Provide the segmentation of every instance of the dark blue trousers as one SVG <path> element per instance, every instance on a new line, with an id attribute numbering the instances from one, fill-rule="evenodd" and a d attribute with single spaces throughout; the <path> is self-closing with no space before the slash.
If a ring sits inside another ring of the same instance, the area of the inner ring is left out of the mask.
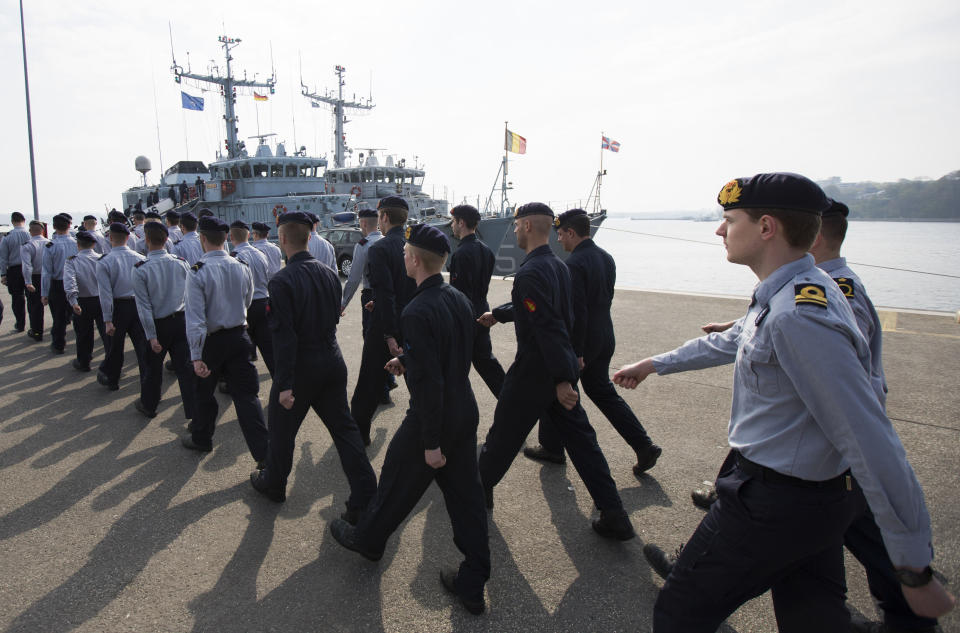
<path id="1" fill-rule="evenodd" d="M 125 339 L 128 335 L 134 347 L 138 362 L 141 390 L 148 371 L 145 366 L 145 355 L 147 344 L 144 332 L 137 312 L 134 297 L 114 298 L 112 322 L 115 328 L 115 333 L 111 336 L 109 344 L 105 345 L 106 353 L 104 360 L 98 370 L 105 374 L 110 384 L 117 384 L 123 367 Z"/>
<path id="2" fill-rule="evenodd" d="M 72 309 L 67 301 L 63 281 L 61 280 L 51 279 L 48 297 L 48 304 L 52 317 L 51 338 L 53 347 L 58 350 L 64 350 L 66 342 L 65 338 L 67 325 L 71 320 L 73 314 Z"/>
<path id="3" fill-rule="evenodd" d="M 145 352 L 145 367 L 148 373 L 142 382 L 141 401 L 145 408 L 155 412 L 160 401 L 164 358 L 169 353 L 178 380 L 185 417 L 192 420 L 196 414 L 196 375 L 190 357 L 189 346 L 186 335 L 185 317 L 182 311 L 160 319 L 155 319 L 154 323 L 158 341 L 163 348 L 160 354 L 154 353 L 148 342 Z"/>
<path id="4" fill-rule="evenodd" d="M 499 397 L 505 378 L 505 373 L 500 363 L 493 354 L 489 328 L 477 324 L 475 332 L 472 365 L 494 396 Z"/>
<path id="5" fill-rule="evenodd" d="M 105 347 L 108 339 L 106 335 L 101 306 L 98 295 L 89 297 L 78 297 L 77 302 L 81 309 L 81 315 L 73 314 L 73 323 L 76 340 L 76 357 L 79 363 L 85 367 L 90 366 L 94 345 L 94 325 L 97 330 Z"/>
<path id="6" fill-rule="evenodd" d="M 7 288 L 11 298 L 11 305 L 15 320 L 15 327 L 18 331 L 24 329 L 25 323 L 25 281 L 22 274 L 22 265 L 9 266 L 6 273 L 7 281 Z"/>
<path id="7" fill-rule="evenodd" d="M 27 291 L 26 299 L 29 322 L 29 328 L 31 332 L 42 335 L 44 328 L 44 306 L 42 305 L 40 293 L 41 291 L 41 274 L 33 274 L 31 278 L 31 284 L 35 289 L 33 292 Z"/>
<path id="8" fill-rule="evenodd" d="M 274 354 L 271 334 L 267 325 L 267 298 L 253 300 L 247 312 L 248 333 L 253 343 L 259 351 L 266 365 L 272 379 L 274 372 Z"/>

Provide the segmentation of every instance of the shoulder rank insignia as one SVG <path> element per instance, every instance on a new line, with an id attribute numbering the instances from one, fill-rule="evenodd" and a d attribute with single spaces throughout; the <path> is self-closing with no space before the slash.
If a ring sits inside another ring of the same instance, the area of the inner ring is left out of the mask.
<path id="1" fill-rule="evenodd" d="M 537 307 L 536 303 L 532 299 L 526 298 L 528 299 L 524 299 L 522 303 L 528 312 L 532 313 L 536 311 Z"/>
<path id="2" fill-rule="evenodd" d="M 138 268 L 145 264 L 145 260 L 141 260 L 134 264 L 134 268 Z"/>
<path id="3" fill-rule="evenodd" d="M 106 254 L 101 254 L 98 258 L 98 260 L 102 260 L 105 256 L 106 258 Z"/>
<path id="4" fill-rule="evenodd" d="M 199 271 L 202 266 L 203 266 L 203 262 L 198 262 L 192 266 L 191 269 L 195 272 Z"/>
<path id="5" fill-rule="evenodd" d="M 238 255 L 236 250 L 230 252 L 230 256 L 236 258 Z"/>
<path id="6" fill-rule="evenodd" d="M 76 255 L 72 255 L 67 258 L 67 260 L 73 261 L 76 257 Z"/>
<path id="7" fill-rule="evenodd" d="M 837 284 L 840 289 L 843 293 L 846 298 L 851 299 L 855 297 L 855 293 L 853 281 L 851 279 L 843 277 L 838 278 L 834 278 L 834 280 Z"/>
<path id="8" fill-rule="evenodd" d="M 816 284 L 799 284 L 795 286 L 795 304 L 811 304 L 825 309 L 827 306 L 827 299 L 824 287 Z"/>
<path id="9" fill-rule="evenodd" d="M 366 244 L 368 242 L 367 238 L 362 238 L 359 242 L 359 243 L 361 246 Z"/>
<path id="10" fill-rule="evenodd" d="M 53 242 L 51 241 L 47 241 L 45 245 L 46 248 L 52 248 L 53 244 Z"/>

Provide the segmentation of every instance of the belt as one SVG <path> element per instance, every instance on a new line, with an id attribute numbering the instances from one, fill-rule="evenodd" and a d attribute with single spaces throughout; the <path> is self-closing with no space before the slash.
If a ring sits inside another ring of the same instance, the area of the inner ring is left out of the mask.
<path id="1" fill-rule="evenodd" d="M 743 471 L 767 482 L 806 488 L 852 490 L 853 478 L 849 469 L 834 478 L 822 481 L 807 480 L 783 474 L 774 470 L 751 461 L 738 452 L 734 451 L 737 467 Z"/>
<path id="2" fill-rule="evenodd" d="M 164 317 L 153 319 L 157 322 L 163 321 L 174 318 L 178 317 L 182 317 L 185 311 L 181 310 L 170 314 Z"/>
<path id="3" fill-rule="evenodd" d="M 114 303 L 123 302 L 135 302 L 135 298 L 131 296 L 129 297 L 114 297 L 113 301 Z"/>
<path id="4" fill-rule="evenodd" d="M 238 326 L 222 328 L 208 333 L 209 335 L 229 333 L 238 330 L 243 330 L 247 327 L 244 325 L 240 325 Z"/>

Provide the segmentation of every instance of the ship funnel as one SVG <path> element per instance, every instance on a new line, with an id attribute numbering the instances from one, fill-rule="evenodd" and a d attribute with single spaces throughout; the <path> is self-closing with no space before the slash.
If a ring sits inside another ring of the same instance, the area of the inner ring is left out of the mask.
<path id="1" fill-rule="evenodd" d="M 260 144 L 262 145 L 258 145 L 255 155 L 257 158 L 266 157 L 272 157 L 271 151 L 268 145 L 264 144 Z"/>
<path id="2" fill-rule="evenodd" d="M 276 147 L 276 156 L 286 156 L 285 145 L 282 143 L 278 143 Z"/>

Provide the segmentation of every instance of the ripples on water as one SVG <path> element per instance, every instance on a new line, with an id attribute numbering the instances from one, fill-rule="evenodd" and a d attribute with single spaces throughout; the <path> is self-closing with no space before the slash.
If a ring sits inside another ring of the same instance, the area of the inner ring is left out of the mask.
<path id="1" fill-rule="evenodd" d="M 633 220 L 615 217 L 607 219 L 596 236 L 597 243 L 613 255 L 618 265 L 617 286 L 651 290 L 704 293 L 749 297 L 757 280 L 748 267 L 727 263 L 721 240 L 714 233 L 720 222 L 698 222 L 683 220 Z M 864 282 L 876 306 L 955 312 L 960 308 L 960 279 L 933 276 L 864 266 L 868 264 L 941 273 L 960 276 L 960 223 L 894 222 L 855 221 L 850 224 L 842 253 Z M 703 244 L 668 238 L 708 242 Z"/>

